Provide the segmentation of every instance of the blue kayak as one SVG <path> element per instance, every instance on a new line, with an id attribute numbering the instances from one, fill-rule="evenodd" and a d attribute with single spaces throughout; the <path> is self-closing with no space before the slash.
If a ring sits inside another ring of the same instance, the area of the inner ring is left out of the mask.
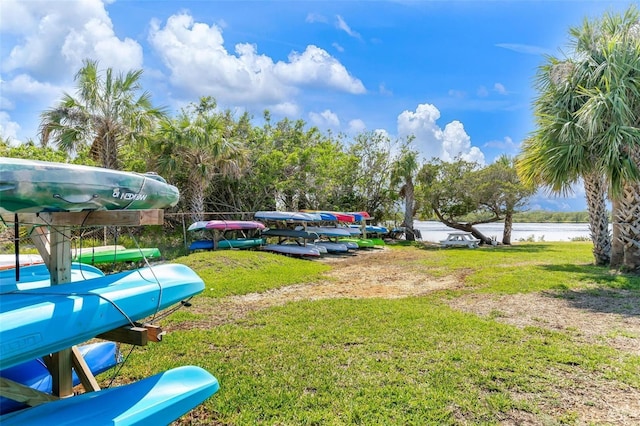
<path id="1" fill-rule="evenodd" d="M 43 361 L 38 358 L 12 367 L 0 370 L 0 377 L 8 379 L 18 383 L 32 388 L 41 392 L 52 393 L 52 376 Z M 94 376 L 106 371 L 115 366 L 123 360 L 115 342 L 101 342 L 84 345 L 77 347 Z M 19 402 L 0 396 L 0 414 L 4 414 L 15 411 L 24 408 L 28 406 Z M 72 377 L 73 386 L 80 384 L 80 380 L 74 370 Z"/>
<path id="2" fill-rule="evenodd" d="M 3 426 L 22 425 L 112 425 L 116 426 L 135 425 L 164 425 L 169 424 L 199 405 L 219 390 L 219 384 L 216 378 L 204 369 L 194 366 L 182 366 L 141 380 L 127 385 L 83 394 L 42 404 L 31 408 L 0 416 L 0 422 Z"/>
<path id="3" fill-rule="evenodd" d="M 98 335 L 146 317 L 203 291 L 205 282 L 188 266 L 177 264 L 163 264 L 91 279 L 53 286 L 0 294 L 0 363 L 4 369 L 84 342 Z"/>
<path id="4" fill-rule="evenodd" d="M 0 270 L 0 293 L 4 293 L 19 290 L 29 290 L 31 289 L 50 286 L 50 274 L 46 264 L 37 264 L 20 267 L 19 276 L 20 280 L 16 281 L 16 269 L 10 269 Z M 75 262 L 71 263 L 71 282 L 81 281 L 101 277 L 105 275 L 101 270 L 91 265 Z"/>

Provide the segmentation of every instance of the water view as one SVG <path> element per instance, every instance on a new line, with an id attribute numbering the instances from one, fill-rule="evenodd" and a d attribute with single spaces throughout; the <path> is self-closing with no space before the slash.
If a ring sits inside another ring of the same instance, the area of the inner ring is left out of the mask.
<path id="1" fill-rule="evenodd" d="M 577 238 L 589 238 L 589 232 L 588 223 L 513 223 L 511 242 L 526 241 L 570 241 Z M 420 230 L 424 241 L 437 242 L 446 238 L 449 232 L 455 232 L 456 230 L 448 227 L 439 222 L 433 221 L 414 221 L 414 228 Z M 504 223 L 490 223 L 475 226 L 476 228 L 489 237 L 494 237 L 501 242 L 504 227 Z"/>

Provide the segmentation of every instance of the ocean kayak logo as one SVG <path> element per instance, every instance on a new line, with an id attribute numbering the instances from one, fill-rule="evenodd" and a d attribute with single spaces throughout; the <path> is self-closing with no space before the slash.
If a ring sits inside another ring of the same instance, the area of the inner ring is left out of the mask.
<path id="1" fill-rule="evenodd" d="M 124 191 L 121 191 L 120 188 L 114 188 L 112 195 L 112 197 L 120 200 L 131 201 L 142 201 L 146 199 L 148 195 L 146 194 L 137 193 Z"/>

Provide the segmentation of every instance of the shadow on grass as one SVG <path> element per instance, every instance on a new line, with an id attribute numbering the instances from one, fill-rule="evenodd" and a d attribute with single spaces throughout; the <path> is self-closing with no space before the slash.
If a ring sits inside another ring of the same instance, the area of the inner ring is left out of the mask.
<path id="1" fill-rule="evenodd" d="M 571 274 L 579 281 L 589 284 L 595 284 L 596 287 L 574 290 L 569 288 L 549 296 L 565 299 L 568 303 L 576 308 L 601 313 L 614 313 L 626 316 L 640 316 L 640 276 L 613 273 L 607 268 L 590 265 L 582 265 L 567 264 L 563 265 L 548 265 L 541 267 L 550 271 Z"/>

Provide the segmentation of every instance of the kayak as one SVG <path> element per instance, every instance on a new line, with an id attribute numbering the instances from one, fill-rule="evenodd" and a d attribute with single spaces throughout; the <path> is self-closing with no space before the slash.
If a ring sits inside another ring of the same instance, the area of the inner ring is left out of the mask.
<path id="1" fill-rule="evenodd" d="M 37 406 L 0 416 L 0 422 L 3 426 L 48 425 L 112 425 L 116 426 L 135 425 L 167 425 L 199 405 L 219 390 L 218 380 L 204 369 L 194 366 L 181 366 L 127 385 L 87 393 L 42 404 Z"/>
<path id="2" fill-rule="evenodd" d="M 264 243 L 264 239 L 260 238 L 251 239 L 250 237 L 245 239 L 225 239 L 218 241 L 216 249 L 244 249 L 258 247 Z M 199 250 L 214 250 L 214 240 L 196 240 L 191 243 L 189 247 L 190 251 Z"/>
<path id="3" fill-rule="evenodd" d="M 52 377 L 43 360 L 38 358 L 12 367 L 0 370 L 0 377 L 4 378 L 31 388 L 38 391 L 51 394 L 52 390 Z M 106 341 L 78 346 L 79 351 L 94 376 L 104 372 L 115 366 L 122 361 L 122 356 L 115 342 L 108 342 Z M 0 396 L 0 414 L 4 414 L 28 407 L 28 406 L 17 401 Z M 73 386 L 80 384 L 80 380 L 74 370 L 72 377 Z"/>
<path id="4" fill-rule="evenodd" d="M 263 230 L 261 234 L 264 237 L 272 237 L 289 238 L 311 240 L 315 240 L 319 238 L 318 233 L 302 230 L 283 229 L 273 228 Z"/>
<path id="5" fill-rule="evenodd" d="M 41 256 L 37 254 L 28 254 L 18 253 L 18 264 L 21 266 L 25 266 L 43 263 L 43 260 Z M 2 254 L 0 257 L 0 270 L 10 269 L 14 269 L 16 265 L 16 254 Z"/>
<path id="6" fill-rule="evenodd" d="M 269 244 L 262 246 L 263 250 L 292 256 L 303 257 L 320 257 L 320 252 L 316 247 L 295 245 L 289 244 Z"/>
<path id="7" fill-rule="evenodd" d="M 321 221 L 322 219 L 320 215 L 315 213 L 293 212 L 273 211 L 259 211 L 254 214 L 254 218 L 265 221 L 293 221 L 304 222 Z"/>
<path id="8" fill-rule="evenodd" d="M 124 262 L 137 262 L 145 259 L 150 260 L 156 260 L 160 258 L 161 254 L 158 248 L 143 248 L 121 249 L 116 249 L 110 250 L 103 250 L 94 252 L 90 250 L 78 254 L 72 259 L 75 261 L 91 264 L 102 264 Z"/>
<path id="9" fill-rule="evenodd" d="M 45 264 L 37 264 L 19 268 L 19 281 L 16 281 L 16 269 L 0 270 L 0 293 L 5 293 L 13 291 L 26 290 L 50 286 L 50 274 L 49 270 Z M 101 270 L 93 266 L 77 262 L 71 263 L 71 282 L 75 282 L 85 280 L 101 277 L 105 275 Z"/>
<path id="10" fill-rule="evenodd" d="M 201 221 L 195 222 L 187 228 L 188 231 L 208 230 L 218 230 L 222 231 L 231 230 L 260 230 L 266 228 L 263 223 L 255 221 L 225 220 L 211 220 L 207 221 Z"/>
<path id="11" fill-rule="evenodd" d="M 81 165 L 0 157 L 0 213 L 26 213 L 97 210 L 148 209 L 161 209 L 171 207 L 179 202 L 179 190 L 174 186 L 169 184 L 161 177 L 152 173 L 142 174 Z"/>
<path id="12" fill-rule="evenodd" d="M 0 359 L 4 369 L 84 342 L 102 333 L 130 324 L 189 298 L 203 291 L 205 286 L 201 278 L 187 266 L 179 264 L 163 264 L 86 280 L 46 287 L 0 294 Z"/>

